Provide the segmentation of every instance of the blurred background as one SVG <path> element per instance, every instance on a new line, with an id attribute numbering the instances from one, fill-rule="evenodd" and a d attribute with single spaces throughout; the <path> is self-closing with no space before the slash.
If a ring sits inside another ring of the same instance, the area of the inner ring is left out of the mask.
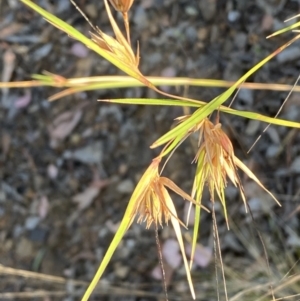
<path id="1" fill-rule="evenodd" d="M 150 150 L 149 146 L 172 126 L 174 118 L 189 113 L 181 108 L 113 105 L 96 102 L 99 98 L 135 97 L 157 97 L 154 93 L 144 88 L 97 91 L 76 94 L 51 103 L 46 99 L 59 89 L 43 88 L 1 90 L 0 109 L 0 300 L 19 300 L 68 301 L 79 300 L 86 286 L 93 276 L 119 224 L 131 194 L 141 174 L 160 150 Z M 246 213 L 239 192 L 229 184 L 226 192 L 230 218 L 230 231 L 228 231 L 220 206 L 216 206 L 217 219 L 229 300 L 270 300 L 270 290 L 274 291 L 275 298 L 289 297 L 289 300 L 300 300 L 296 295 L 300 290 L 300 268 L 298 262 L 300 248 L 299 225 L 300 162 L 299 135 L 296 129 L 271 126 L 248 155 L 247 152 L 266 125 L 262 123 L 220 114 L 221 123 L 234 144 L 236 154 L 278 198 L 282 204 L 281 208 L 260 188 L 244 175 L 240 175 L 255 221 Z M 172 77 L 176 76 L 236 80 L 256 63 L 292 37 L 292 33 L 266 40 L 267 35 L 284 26 L 283 21 L 299 12 L 299 0 L 275 0 L 136 0 L 130 12 L 132 45 L 139 41 L 141 57 L 140 68 L 145 75 Z M 29 80 L 32 74 L 46 71 L 66 77 L 79 77 L 122 74 L 117 69 L 53 26 L 17 0 L 0 0 L 0 60 L 1 81 L 16 81 Z M 107 268 L 98 291 L 91 300 L 121 300 L 140 301 L 165 300 L 154 229 L 146 230 L 144 225 L 134 224 L 126 235 Z M 217 300 L 218 286 L 221 300 L 225 300 L 220 269 L 216 280 L 215 266 L 220 264 L 214 260 L 212 221 L 211 215 L 204 213 L 202 217 L 199 242 L 192 274 L 198 300 Z M 159 234 L 168 288 L 169 300 L 191 300 L 179 250 L 171 227 L 164 227 Z M 299 74 L 299 43 L 295 43 L 251 77 L 249 81 L 279 84 L 294 84 Z M 243 89 L 238 94 L 233 105 L 236 109 L 254 111 L 274 117 L 288 93 L 275 91 L 255 91 Z M 189 140 L 176 151 L 163 173 L 186 191 L 191 191 L 195 168 L 191 165 L 195 152 L 195 141 Z M 66 0 L 36 0 L 35 2 L 75 27 L 88 36 L 91 28 L 77 10 Z M 108 34 L 112 34 L 102 0 L 77 0 L 77 4 L 86 14 L 93 24 Z M 185 86 L 180 88 L 162 88 L 169 92 L 208 101 L 224 90 L 217 88 L 198 88 Z M 279 117 L 291 120 L 299 120 L 299 94 L 293 92 Z M 187 205 L 174 196 L 181 219 L 185 220 Z M 184 235 L 188 254 L 193 225 Z M 269 269 L 257 229 L 262 235 L 269 260 Z M 209 207 L 209 197 L 207 192 L 202 201 Z"/>

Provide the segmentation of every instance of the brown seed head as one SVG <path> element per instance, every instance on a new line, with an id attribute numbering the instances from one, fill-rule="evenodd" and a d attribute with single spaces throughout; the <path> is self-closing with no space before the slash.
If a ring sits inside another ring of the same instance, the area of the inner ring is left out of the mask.
<path id="1" fill-rule="evenodd" d="M 226 177 L 228 176 L 235 185 L 238 185 L 239 181 L 234 162 L 234 153 L 232 144 L 230 140 L 226 134 L 222 129 L 220 124 L 215 125 L 207 119 L 204 119 L 203 125 L 200 129 L 200 138 L 201 136 L 200 147 L 197 156 L 198 158 L 201 152 L 204 156 L 203 159 L 204 167 L 207 168 L 207 180 L 209 184 L 209 181 L 214 188 L 218 190 L 226 187 Z"/>
<path id="2" fill-rule="evenodd" d="M 160 225 L 161 226 L 166 223 L 170 220 L 170 212 L 166 204 L 166 200 L 169 196 L 168 192 L 164 186 L 163 179 L 159 176 L 158 169 L 158 161 L 154 160 L 147 171 L 149 176 L 146 182 L 137 199 L 136 205 L 133 216 L 139 215 L 137 221 L 139 223 L 146 222 L 146 228 L 149 228 L 153 222 L 156 226 Z"/>
<path id="3" fill-rule="evenodd" d="M 138 72 L 139 56 L 139 49 L 137 49 L 137 54 L 135 55 L 130 45 L 126 39 L 123 35 L 114 19 L 109 6 L 106 0 L 104 0 L 105 5 L 109 19 L 111 24 L 116 38 L 111 37 L 103 32 L 98 28 L 95 28 L 97 33 L 91 33 L 92 39 L 98 46 L 114 57 L 117 60 L 121 63 L 127 65 L 127 67 L 131 68 Z"/>
<path id="4" fill-rule="evenodd" d="M 154 159 L 152 163 L 147 170 L 140 181 L 134 194 L 135 203 L 132 216 L 132 220 L 138 215 L 137 222 L 141 223 L 146 222 L 146 228 L 149 228 L 153 222 L 157 226 L 163 226 L 163 224 L 168 222 L 174 215 L 170 209 L 170 204 L 173 203 L 169 193 L 168 188 L 183 198 L 193 203 L 196 202 L 173 182 L 170 179 L 160 176 L 158 170 L 160 159 Z"/>
<path id="5" fill-rule="evenodd" d="M 134 0 L 109 0 L 112 5 L 115 9 L 116 10 L 123 13 L 127 13 L 132 5 Z"/>
<path id="6" fill-rule="evenodd" d="M 246 198 L 237 170 L 239 168 L 262 188 L 279 204 L 279 202 L 271 192 L 267 190 L 259 180 L 246 165 L 235 156 L 232 144 L 229 138 L 222 129 L 220 124 L 215 125 L 207 118 L 198 123 L 200 124 L 193 129 L 193 132 L 199 130 L 199 148 L 194 161 L 197 161 L 197 169 L 193 187 L 192 196 L 197 195 L 196 201 L 200 201 L 205 183 L 210 191 L 211 201 L 215 202 L 215 195 L 217 195 L 223 206 L 226 220 L 227 220 L 227 216 L 225 196 L 225 189 L 227 185 L 227 178 L 239 189 L 247 212 Z"/>

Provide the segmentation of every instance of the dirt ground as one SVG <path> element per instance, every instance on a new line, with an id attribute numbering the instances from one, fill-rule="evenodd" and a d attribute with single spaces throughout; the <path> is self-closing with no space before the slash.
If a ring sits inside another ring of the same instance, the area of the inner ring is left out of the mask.
<path id="1" fill-rule="evenodd" d="M 47 100 L 57 89 L 43 87 L 30 89 L 2 89 L 0 110 L 0 300 L 19 300 L 68 301 L 79 300 L 87 284 L 91 279 L 117 228 L 136 183 L 159 150 L 151 150 L 148 146 L 173 125 L 173 119 L 184 114 L 181 108 L 137 106 L 121 106 L 96 102 L 100 98 L 131 97 L 151 97 L 157 95 L 145 88 L 94 91 L 78 94 L 53 102 Z M 265 295 L 273 289 L 276 298 L 291 296 L 300 292 L 300 270 L 298 262 L 300 247 L 299 226 L 300 138 L 297 130 L 271 126 L 248 155 L 248 150 L 265 128 L 266 124 L 225 115 L 220 115 L 223 127 L 233 141 L 236 154 L 280 200 L 282 207 L 277 206 L 262 189 L 241 174 L 245 192 L 255 219 L 255 224 L 245 210 L 237 190 L 229 184 L 227 191 L 231 231 L 227 230 L 220 206 L 216 208 L 229 300 L 268 300 Z M 145 75 L 190 77 L 235 80 L 255 64 L 289 39 L 293 33 L 267 40 L 265 36 L 284 26 L 283 20 L 300 12 L 299 2 L 290 0 L 136 0 L 130 15 L 133 41 L 139 41 L 141 57 L 140 68 Z M 30 75 L 46 71 L 68 77 L 123 74 L 114 67 L 51 25 L 17 0 L 0 0 L 0 60 L 1 81 L 18 81 L 30 79 Z M 146 230 L 144 225 L 134 224 L 126 235 L 107 268 L 97 292 L 91 300 L 128 301 L 165 300 L 161 277 L 154 229 Z M 196 262 L 192 270 L 197 300 L 217 300 L 217 286 L 224 301 L 224 291 L 220 269 L 216 280 L 213 238 L 211 214 L 203 214 Z M 184 270 L 172 229 L 165 226 L 159 233 L 168 287 L 169 300 L 191 300 Z M 299 43 L 296 43 L 250 78 L 251 82 L 294 84 L 299 74 Z M 286 97 L 288 92 L 240 90 L 232 107 L 239 109 L 255 111 L 273 117 Z M 191 190 L 195 168 L 191 164 L 194 152 L 192 142 L 187 142 L 175 153 L 164 173 L 187 192 Z M 74 26 L 88 36 L 91 29 L 84 19 L 68 0 L 36 0 L 35 2 Z M 77 0 L 78 5 L 96 26 L 106 33 L 112 33 L 102 0 Z M 183 87 L 169 92 L 209 101 L 223 90 L 218 88 Z M 299 94 L 294 92 L 280 114 L 281 118 L 299 121 Z M 187 208 L 183 201 L 174 197 L 182 220 Z M 183 235 L 188 247 L 192 228 Z M 260 240 L 257 228 L 263 237 L 265 250 Z M 265 251 L 269 254 L 269 270 L 265 257 Z M 209 205 L 208 193 L 202 201 Z M 298 300 L 296 296 L 288 300 Z"/>

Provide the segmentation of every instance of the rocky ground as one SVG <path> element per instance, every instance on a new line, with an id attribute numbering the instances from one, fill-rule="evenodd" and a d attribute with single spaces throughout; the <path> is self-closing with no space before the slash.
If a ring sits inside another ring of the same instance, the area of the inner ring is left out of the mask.
<path id="1" fill-rule="evenodd" d="M 79 300 L 87 283 L 92 277 L 117 228 L 136 183 L 158 151 L 148 149 L 151 143 L 170 128 L 175 117 L 183 115 L 182 108 L 113 105 L 96 102 L 100 98 L 153 96 L 153 92 L 143 88 L 86 92 L 53 102 L 47 100 L 57 89 L 43 88 L 2 90 L 0 105 L 0 261 L 0 300 Z M 300 243 L 299 232 L 299 184 L 300 162 L 299 137 L 297 129 L 271 126 L 248 155 L 247 151 L 265 128 L 265 124 L 225 115 L 221 116 L 223 127 L 231 138 L 237 154 L 278 198 L 282 204 L 281 209 L 258 187 L 245 176 L 241 177 L 256 223 L 246 214 L 238 191 L 229 185 L 227 192 L 231 231 L 227 230 L 220 208 L 216 207 L 228 292 L 232 300 L 257 300 L 269 291 L 271 281 L 277 298 L 296 294 L 300 291 L 298 260 Z M 226 0 L 136 0 L 131 11 L 132 39 L 140 42 L 141 69 L 145 75 L 194 77 L 235 80 L 256 63 L 285 42 L 292 34 L 267 40 L 266 36 L 284 25 L 283 20 L 299 12 L 299 2 L 290 0 Z M 15 81 L 28 80 L 31 74 L 46 71 L 68 77 L 122 74 L 111 65 L 51 25 L 17 0 L 0 1 L 0 60 L 1 81 Z M 93 300 L 164 300 L 154 229 L 145 230 L 143 225 L 133 225 L 109 264 L 100 288 Z M 205 214 L 202 219 L 201 232 L 195 266 L 192 271 L 198 300 L 216 300 L 217 296 L 211 215 Z M 159 234 L 167 279 L 169 300 L 191 300 L 185 274 L 171 228 L 165 227 Z M 299 74 L 299 43 L 296 43 L 250 78 L 252 82 L 294 84 Z M 274 117 L 288 92 L 240 90 L 233 106 L 238 109 L 255 111 Z M 190 191 L 193 179 L 194 167 L 190 164 L 193 158 L 193 144 L 188 142 L 175 153 L 164 173 L 186 191 Z M 84 19 L 68 0 L 40 0 L 35 2 L 74 26 L 87 35 L 91 29 Z M 77 0 L 78 5 L 103 32 L 111 33 L 103 2 L 94 0 Z M 169 91 L 208 101 L 223 90 L 217 88 L 184 88 Z M 293 93 L 279 117 L 299 121 L 299 94 Z M 261 231 L 269 257 L 269 274 L 262 246 L 255 227 Z M 187 208 L 180 199 L 175 199 L 182 219 Z M 223 285 L 219 274 L 219 290 L 223 300 Z M 188 249 L 191 231 L 184 235 Z M 242 297 L 238 294 L 248 289 L 249 293 Z M 203 201 L 209 204 L 207 194 Z"/>

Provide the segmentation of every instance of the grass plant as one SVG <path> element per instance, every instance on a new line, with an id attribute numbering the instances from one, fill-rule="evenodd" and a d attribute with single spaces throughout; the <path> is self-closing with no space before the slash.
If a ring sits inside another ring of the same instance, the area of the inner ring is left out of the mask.
<path id="1" fill-rule="evenodd" d="M 196 296 L 190 271 L 198 237 L 201 213 L 201 209 L 207 210 L 203 205 L 212 208 L 212 214 L 216 244 L 215 253 L 221 260 L 221 249 L 218 239 L 218 233 L 214 207 L 215 201 L 220 201 L 228 227 L 230 214 L 226 207 L 225 191 L 228 179 L 238 188 L 247 212 L 247 199 L 237 170 L 241 170 L 271 196 L 279 204 L 276 198 L 244 163 L 236 157 L 232 143 L 219 122 L 213 123 L 210 118 L 213 113 L 228 114 L 286 127 L 300 128 L 299 122 L 270 117 L 255 112 L 236 110 L 223 104 L 240 88 L 289 90 L 291 86 L 246 83 L 247 79 L 282 51 L 294 42 L 299 39 L 300 35 L 296 35 L 288 42 L 281 46 L 255 65 L 239 79 L 235 83 L 230 82 L 204 79 L 175 78 L 171 79 L 156 77 L 148 77 L 139 70 L 140 55 L 138 45 L 136 54 L 131 46 L 128 13 L 134 0 L 104 0 L 105 8 L 114 33 L 113 37 L 105 33 L 99 28 L 92 26 L 91 36 L 86 36 L 64 21 L 40 7 L 31 0 L 21 0 L 21 2 L 31 8 L 60 30 L 81 43 L 124 72 L 128 76 L 102 76 L 86 78 L 72 78 L 68 79 L 55 74 L 48 73 L 32 76 L 32 81 L 9 83 L 1 83 L 0 87 L 25 87 L 44 86 L 61 87 L 62 91 L 50 97 L 52 101 L 71 94 L 89 90 L 122 88 L 144 86 L 157 92 L 160 98 L 141 98 L 103 99 L 98 101 L 123 104 L 191 107 L 196 109 L 191 115 L 177 117 L 178 124 L 152 144 L 151 148 L 164 147 L 159 155 L 155 157 L 139 181 L 131 197 L 119 227 L 93 279 L 82 297 L 82 301 L 87 301 L 95 289 L 117 247 L 134 220 L 145 224 L 148 229 L 152 223 L 157 228 L 170 221 L 174 229 L 181 250 L 191 294 L 195 300 Z M 198 148 L 194 156 L 193 162 L 197 165 L 193 188 L 190 193 L 185 192 L 171 180 L 161 175 L 170 157 L 189 136 L 196 133 L 198 137 Z M 178 217 L 176 209 L 169 192 L 171 190 L 189 202 L 191 206 L 195 206 L 195 219 L 193 232 L 191 261 L 188 263 L 185 253 L 183 236 L 181 228 L 186 226 Z M 225 91 L 213 99 L 206 101 L 169 94 L 159 89 L 159 85 L 187 85 L 219 87 L 228 87 Z M 113 16 L 111 7 L 120 12 L 124 20 L 125 34 L 120 28 Z M 202 195 L 205 185 L 210 191 L 210 204 L 202 204 Z M 274 36 L 299 27 L 300 22 L 272 34 Z M 221 266 L 224 280 L 226 272 Z M 226 282 L 224 285 L 226 295 Z"/>

